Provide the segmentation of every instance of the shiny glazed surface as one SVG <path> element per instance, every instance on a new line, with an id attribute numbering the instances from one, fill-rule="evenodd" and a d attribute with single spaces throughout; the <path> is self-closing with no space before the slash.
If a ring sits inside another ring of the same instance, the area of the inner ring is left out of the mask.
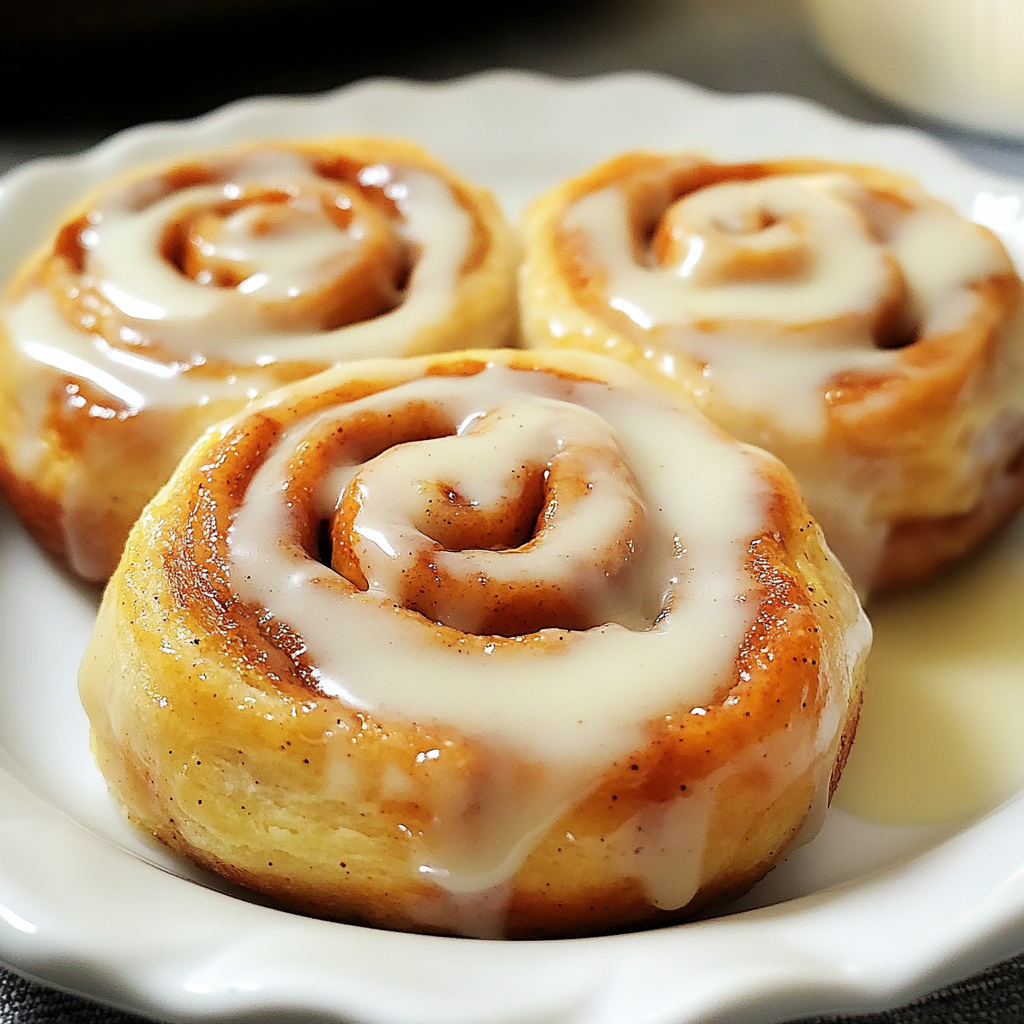
<path id="1" fill-rule="evenodd" d="M 408 929 L 494 937 L 600 933 L 676 920 L 748 887 L 795 842 L 816 833 L 853 736 L 870 631 L 845 574 L 825 550 L 787 472 L 764 452 L 741 445 L 615 361 L 579 353 L 540 354 L 505 351 L 400 362 L 355 362 L 273 395 L 207 435 L 143 514 L 107 591 L 80 679 L 97 757 L 114 791 L 140 826 L 207 866 L 307 913 Z"/>
<path id="2" fill-rule="evenodd" d="M 48 549 L 85 580 L 102 581 L 111 573 L 132 521 L 205 427 L 242 407 L 257 395 L 346 359 L 507 343 L 514 328 L 511 283 L 515 256 L 510 235 L 493 199 L 411 144 L 376 138 L 335 138 L 294 145 L 273 142 L 205 154 L 109 181 L 75 208 L 5 290 L 0 303 L 0 347 L 9 370 L 0 389 L 0 480 L 22 519 Z"/>
<path id="3" fill-rule="evenodd" d="M 527 260 L 521 277 L 526 337 L 533 347 L 579 347 L 611 353 L 692 396 L 710 417 L 737 436 L 770 449 L 793 469 L 831 544 L 863 593 L 919 581 L 976 544 L 1024 500 L 1024 480 L 1016 458 L 1024 439 L 1024 327 L 1019 280 L 997 236 L 924 193 L 914 181 L 879 169 L 802 160 L 724 165 L 686 154 L 639 153 L 623 155 L 563 184 L 536 201 L 526 214 Z"/>

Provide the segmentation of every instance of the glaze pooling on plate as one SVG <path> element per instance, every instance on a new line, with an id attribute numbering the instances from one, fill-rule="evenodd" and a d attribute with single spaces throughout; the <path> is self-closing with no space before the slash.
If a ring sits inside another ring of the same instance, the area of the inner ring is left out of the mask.
<path id="1" fill-rule="evenodd" d="M 273 1005 L 303 1013 L 393 1024 L 497 1023 L 515 1020 L 685 1022 L 740 1015 L 759 1024 L 842 1010 L 866 1012 L 904 1003 L 1014 952 L 1024 943 L 1024 803 L 1019 796 L 969 826 L 925 834 L 878 826 L 832 811 L 818 839 L 792 856 L 752 893 L 747 906 L 778 905 L 679 929 L 571 943 L 458 943 L 299 920 L 215 891 L 215 881 L 186 882 L 188 868 L 141 844 L 119 820 L 92 765 L 74 693 L 74 670 L 91 626 L 93 604 L 62 581 L 9 519 L 0 532 L 7 656 L 1 677 L 0 902 L 9 913 L 0 926 L 0 957 L 26 973 L 136 1011 L 183 1022 L 229 1014 L 256 1021 Z M 247 102 L 194 122 L 136 129 L 75 160 L 29 164 L 6 177 L 0 207 L 5 242 L 0 258 L 4 277 L 39 244 L 66 204 L 110 174 L 147 162 L 273 134 L 301 137 L 329 131 L 382 132 L 419 139 L 467 174 L 495 189 L 512 217 L 546 187 L 630 147 L 702 148 L 730 161 L 806 153 L 823 159 L 877 162 L 919 177 L 926 189 L 994 228 L 1019 262 L 1024 249 L 1018 217 L 1024 203 L 1021 184 L 970 168 L 918 132 L 853 124 L 805 102 L 766 96 L 722 97 L 653 75 L 630 73 L 572 83 L 504 71 L 439 85 L 371 81 L 322 97 Z M 57 613 L 73 646 L 26 645 L 25 637 L 46 636 Z M 681 985 L 679 964 L 701 982 Z"/>

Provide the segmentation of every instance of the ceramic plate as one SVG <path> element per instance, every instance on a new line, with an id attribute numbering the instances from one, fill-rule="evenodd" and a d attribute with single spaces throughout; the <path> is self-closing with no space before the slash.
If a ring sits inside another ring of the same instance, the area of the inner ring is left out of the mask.
<path id="1" fill-rule="evenodd" d="M 987 793 L 1004 801 L 985 815 L 968 802 L 956 810 L 960 824 L 879 824 L 834 808 L 820 836 L 792 856 L 736 908 L 711 921 L 644 933 L 585 940 L 524 943 L 442 939 L 376 931 L 284 914 L 210 879 L 126 829 L 92 763 L 74 678 L 96 606 L 96 595 L 69 582 L 42 557 L 11 519 L 0 519 L 0 860 L 0 960 L 50 983 L 169 1020 L 266 1020 L 273 1010 L 311 1020 L 423 1024 L 646 1024 L 697 1021 L 770 1022 L 818 1012 L 894 1006 L 1024 946 L 1024 797 L 1010 795 L 1024 783 L 1014 762 L 994 766 Z M 859 126 L 805 103 L 775 96 L 722 97 L 659 77 L 631 74 L 568 82 L 502 71 L 437 85 L 375 80 L 315 98 L 246 100 L 192 122 L 135 128 L 76 158 L 27 164 L 0 182 L 0 281 L 6 278 L 47 233 L 64 207 L 102 178 L 139 163 L 262 136 L 295 137 L 344 132 L 398 135 L 419 141 L 464 174 L 494 189 L 512 217 L 540 190 L 628 147 L 687 148 L 725 159 L 802 155 L 881 164 L 915 174 L 932 191 L 995 228 L 1024 267 L 1024 184 L 998 179 L 962 163 L 927 137 L 907 130 Z M 1003 539 L 999 565 L 1024 567 L 1024 532 Z M 1024 654 L 1013 650 L 1003 668 L 1024 690 Z M 1023 567 L 1009 584 L 1012 599 L 1024 600 Z"/>

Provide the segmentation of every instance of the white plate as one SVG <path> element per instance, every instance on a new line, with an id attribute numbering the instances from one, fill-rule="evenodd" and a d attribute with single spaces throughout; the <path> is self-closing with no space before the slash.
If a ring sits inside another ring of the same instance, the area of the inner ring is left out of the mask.
<path id="1" fill-rule="evenodd" d="M 306 919 L 261 906 L 150 846 L 123 825 L 88 754 L 86 722 L 75 689 L 77 662 L 91 626 L 96 597 L 66 581 L 8 518 L 0 520 L 0 848 L 0 959 L 50 983 L 170 1020 L 263 1018 L 272 1009 L 316 1019 L 408 1024 L 645 1024 L 719 1020 L 765 1022 L 832 1010 L 877 1008 L 903 1002 L 1024 946 L 1024 799 L 1019 795 L 962 830 L 873 826 L 835 810 L 818 839 L 789 858 L 744 904 L 758 908 L 687 926 L 601 939 L 527 943 L 456 940 L 396 934 Z M 724 159 L 803 155 L 882 164 L 916 174 L 929 189 L 995 227 L 1024 267 L 1024 185 L 992 177 L 962 163 L 928 138 L 903 129 L 860 127 L 801 101 L 768 96 L 722 98 L 660 77 L 629 74 L 572 82 L 502 71 L 435 86 L 376 80 L 313 99 L 252 99 L 192 122 L 133 129 L 75 159 L 32 163 L 7 176 L 0 188 L 0 280 L 5 279 L 54 224 L 62 208 L 99 179 L 140 162 L 255 137 L 360 132 L 415 138 L 466 175 L 493 188 L 514 217 L 529 198 L 558 180 L 628 147 L 697 148 Z"/>

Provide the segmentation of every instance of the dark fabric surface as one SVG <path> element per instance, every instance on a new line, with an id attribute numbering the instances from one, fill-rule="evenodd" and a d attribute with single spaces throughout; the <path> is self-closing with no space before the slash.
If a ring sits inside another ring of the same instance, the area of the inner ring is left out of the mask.
<path id="1" fill-rule="evenodd" d="M 903 1007 L 886 1012 L 855 1016 L 835 1015 L 803 1019 L 799 1024 L 838 1024 L 843 1021 L 861 1024 L 1020 1024 L 1024 1019 L 1024 953 L 961 982 Z M 23 978 L 11 971 L 0 968 L 0 1024 L 142 1024 L 143 1018 L 104 1007 L 89 1000 L 53 990 Z"/>
<path id="2" fill-rule="evenodd" d="M 84 1024 L 139 1024 L 143 1018 L 113 1010 L 94 1002 L 69 994 L 56 991 L 22 977 L 12 971 L 0 967 L 0 1024 Z"/>

